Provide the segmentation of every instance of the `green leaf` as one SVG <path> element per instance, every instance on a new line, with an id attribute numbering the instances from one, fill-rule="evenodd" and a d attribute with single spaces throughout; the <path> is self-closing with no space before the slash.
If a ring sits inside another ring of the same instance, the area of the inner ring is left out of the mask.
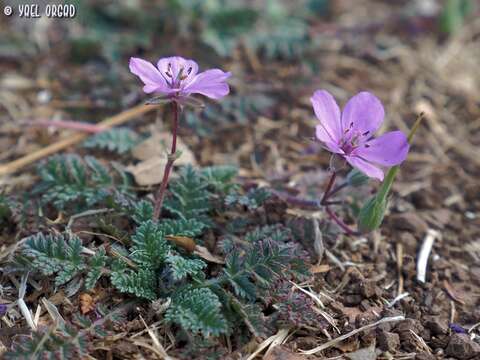
<path id="1" fill-rule="evenodd" d="M 87 274 L 85 280 L 85 287 L 88 289 L 92 289 L 95 285 L 99 278 L 101 277 L 103 268 L 105 267 L 107 259 L 105 249 L 102 247 L 97 250 L 90 260 L 89 265 L 90 269 Z"/>
<path id="2" fill-rule="evenodd" d="M 118 191 L 127 191 L 128 184 L 125 183 L 126 179 L 122 170 L 114 169 L 119 173 L 123 180 L 122 186 L 118 186 L 116 179 L 111 175 L 109 170 L 93 157 L 88 156 L 83 159 L 75 155 L 58 155 L 49 158 L 45 163 L 38 167 L 38 169 L 41 180 L 40 184 L 35 188 L 34 192 L 41 195 L 44 203 L 52 203 L 59 209 L 65 209 L 67 206 L 72 205 L 79 209 L 92 206 L 99 203 L 103 202 Z"/>
<path id="3" fill-rule="evenodd" d="M 201 235 L 206 226 L 204 223 L 199 221 L 195 219 L 187 219 L 189 220 L 181 219 L 164 219 L 159 225 L 165 235 L 178 236 L 195 237 Z"/>
<path id="4" fill-rule="evenodd" d="M 195 289 L 189 289 L 183 291 L 172 299 L 172 304 L 168 309 L 165 316 L 167 320 L 177 323 L 185 329 L 195 333 L 201 333 L 204 337 L 217 336 L 228 332 L 228 325 L 226 320 L 221 311 L 222 307 L 217 295 L 207 288 L 199 288 Z"/>
<path id="5" fill-rule="evenodd" d="M 81 255 L 82 247 L 81 239 L 74 235 L 66 238 L 60 234 L 51 234 L 45 235 L 40 233 L 27 238 L 22 252 L 27 256 L 33 258 L 33 266 L 45 275 L 51 275 L 56 274 L 55 281 L 57 287 L 69 281 L 76 275 L 83 270 L 86 266 Z"/>
<path id="6" fill-rule="evenodd" d="M 245 257 L 241 258 L 234 252 L 227 257 L 223 280 L 231 284 L 236 294 L 241 297 L 253 301 L 257 298 L 257 288 L 267 288 L 281 275 L 288 270 L 290 255 L 288 249 L 282 247 L 270 240 L 263 240 L 255 243 L 248 251 Z"/>
<path id="7" fill-rule="evenodd" d="M 210 198 L 210 194 L 207 189 L 208 183 L 204 180 L 199 171 L 197 171 L 191 166 L 186 166 L 181 170 L 179 178 L 176 181 L 171 183 L 169 189 L 172 195 L 165 199 L 165 208 L 170 212 L 179 218 L 184 220 L 195 219 L 202 222 L 206 225 L 210 225 L 210 221 L 206 215 L 211 209 Z"/>
<path id="8" fill-rule="evenodd" d="M 225 166 L 215 166 L 207 167 L 202 169 L 202 174 L 210 186 L 212 186 L 215 192 L 226 194 L 237 187 L 237 185 L 232 183 L 233 178 L 237 175 L 238 171 L 238 167 L 232 166 L 227 165 Z"/>
<path id="9" fill-rule="evenodd" d="M 8 219 L 11 215 L 11 208 L 10 210 L 11 204 L 9 200 L 5 195 L 1 194 L 0 195 L 0 223 L 4 220 Z"/>
<path id="10" fill-rule="evenodd" d="M 264 188 L 254 188 L 256 189 L 251 189 L 244 195 L 237 193 L 231 193 L 225 197 L 225 204 L 231 206 L 237 204 L 245 206 L 250 210 L 254 210 L 258 208 L 263 205 L 263 204 L 271 195 L 270 191 Z"/>
<path id="11" fill-rule="evenodd" d="M 388 195 L 395 179 L 396 175 L 399 170 L 399 165 L 390 168 L 381 185 L 381 186 L 376 195 L 369 199 L 365 205 L 360 210 L 357 220 L 359 230 L 363 233 L 373 231 L 381 226 L 388 204 Z M 411 143 L 415 134 L 421 123 L 424 117 L 422 112 L 418 117 L 411 130 L 408 136 L 408 142 Z"/>
<path id="12" fill-rule="evenodd" d="M 174 280 L 179 281 L 185 278 L 189 275 L 194 275 L 200 272 L 206 267 L 206 263 L 199 259 L 189 259 L 182 256 L 176 255 L 169 255 L 166 260 L 169 265 L 172 272 L 172 276 Z"/>
<path id="13" fill-rule="evenodd" d="M 256 287 L 250 278 L 250 272 L 243 269 L 242 262 L 238 256 L 229 256 L 227 259 L 225 268 L 224 269 L 224 273 L 225 277 L 233 288 L 235 292 L 239 297 L 248 299 L 252 301 L 256 300 Z"/>
<path id="14" fill-rule="evenodd" d="M 120 154 L 124 154 L 128 152 L 134 148 L 141 140 L 139 136 L 133 131 L 127 128 L 116 128 L 101 132 L 87 139 L 83 144 L 84 147 L 89 148 L 96 148 Z"/>
<path id="15" fill-rule="evenodd" d="M 138 224 L 140 224 L 149 220 L 153 218 L 153 212 L 154 210 L 153 205 L 150 201 L 142 200 L 141 201 L 135 204 L 134 205 L 132 219 Z"/>
<path id="16" fill-rule="evenodd" d="M 372 196 L 367 202 L 361 209 L 357 218 L 358 228 L 360 232 L 365 233 L 370 232 L 380 227 L 383 221 L 384 216 L 388 203 L 386 198 L 380 198 L 376 196 Z"/>
<path id="17" fill-rule="evenodd" d="M 447 33 L 452 34 L 456 32 L 462 27 L 466 17 L 473 13 L 475 5 L 473 1 L 469 0 L 445 0 L 443 9 L 440 18 L 440 27 L 442 31 Z"/>
<path id="18" fill-rule="evenodd" d="M 113 271 L 110 276 L 112 284 L 120 291 L 133 294 L 140 297 L 150 300 L 154 300 L 157 298 L 156 291 L 156 287 L 157 283 L 155 273 L 149 269 L 140 269 L 137 271 L 130 270 L 120 271 Z"/>
<path id="19" fill-rule="evenodd" d="M 164 237 L 164 233 L 161 226 L 157 223 L 149 220 L 137 227 L 136 232 L 132 237 L 133 245 L 130 250 L 131 251 L 130 258 L 138 264 L 147 268 L 158 269 L 164 262 L 170 250 L 170 246 L 168 242 Z"/>

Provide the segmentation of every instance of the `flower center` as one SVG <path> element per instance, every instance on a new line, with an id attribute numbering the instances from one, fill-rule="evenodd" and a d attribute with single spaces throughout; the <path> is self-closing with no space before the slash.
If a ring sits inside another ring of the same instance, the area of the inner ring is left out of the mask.
<path id="1" fill-rule="evenodd" d="M 367 148 L 371 146 L 366 142 L 369 140 L 367 137 L 370 133 L 370 131 L 366 131 L 362 133 L 359 131 L 353 131 L 353 122 L 351 122 L 348 128 L 344 132 L 344 134 L 340 142 L 340 147 L 345 153 L 347 155 L 351 154 L 355 149 L 362 145 L 363 145 Z"/>
<path id="2" fill-rule="evenodd" d="M 191 66 L 185 71 L 185 69 L 182 65 L 179 70 L 177 74 L 173 74 L 173 68 L 171 63 L 169 63 L 168 66 L 167 70 L 166 75 L 170 80 L 166 80 L 172 88 L 180 88 L 181 86 L 181 82 L 186 79 L 188 78 L 188 77 L 191 73 L 193 69 Z"/>

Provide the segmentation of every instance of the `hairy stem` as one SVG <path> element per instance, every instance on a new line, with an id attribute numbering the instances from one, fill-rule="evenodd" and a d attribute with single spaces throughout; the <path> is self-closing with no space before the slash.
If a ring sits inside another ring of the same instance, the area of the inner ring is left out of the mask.
<path id="1" fill-rule="evenodd" d="M 161 214 L 162 207 L 166 189 L 168 184 L 170 174 L 173 164 L 175 160 L 177 141 L 177 136 L 179 119 L 179 113 L 178 104 L 176 101 L 172 101 L 173 124 L 172 133 L 172 145 L 170 153 L 168 157 L 167 163 L 164 170 L 163 178 L 156 195 L 155 200 L 155 204 L 153 218 L 154 221 L 159 219 Z"/>

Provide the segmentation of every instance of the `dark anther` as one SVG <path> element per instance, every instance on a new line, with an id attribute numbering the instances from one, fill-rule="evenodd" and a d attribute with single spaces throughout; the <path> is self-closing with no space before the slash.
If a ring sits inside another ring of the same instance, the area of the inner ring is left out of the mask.
<path id="1" fill-rule="evenodd" d="M 369 134 L 369 131 L 367 131 L 363 133 L 362 136 L 365 136 Z"/>
<path id="2" fill-rule="evenodd" d="M 171 78 L 173 77 L 172 72 L 172 66 L 170 62 L 168 65 L 168 66 L 167 70 L 166 75 Z"/>
<path id="3" fill-rule="evenodd" d="M 365 147 L 368 148 L 371 146 L 369 144 L 365 144 Z"/>

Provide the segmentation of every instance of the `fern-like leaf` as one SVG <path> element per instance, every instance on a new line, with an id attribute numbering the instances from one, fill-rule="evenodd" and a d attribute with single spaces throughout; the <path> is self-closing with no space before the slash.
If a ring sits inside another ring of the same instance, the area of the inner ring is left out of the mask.
<path id="1" fill-rule="evenodd" d="M 132 237 L 133 247 L 132 245 L 130 258 L 140 265 L 149 268 L 156 269 L 163 264 L 164 261 L 170 250 L 170 245 L 164 237 L 164 233 L 161 226 L 157 223 L 149 220 L 140 225 L 136 230 L 136 232 Z"/>
<path id="2" fill-rule="evenodd" d="M 154 210 L 153 208 L 153 204 L 150 202 L 145 200 L 141 200 L 133 205 L 133 212 L 132 219 L 138 224 L 140 224 L 149 220 L 152 219 Z"/>
<path id="3" fill-rule="evenodd" d="M 48 159 L 46 163 L 39 167 L 39 173 L 41 178 L 41 182 L 35 190 L 37 193 L 42 194 L 42 198 L 45 203 L 52 203 L 59 209 L 63 209 L 71 204 L 75 204 L 78 208 L 94 205 L 103 201 L 117 191 L 126 191 L 129 185 L 128 178 L 121 170 L 114 166 L 116 172 L 122 177 L 122 183 L 119 185 L 109 170 L 93 157 L 88 156 L 83 159 L 76 155 L 57 155 Z"/>
<path id="4" fill-rule="evenodd" d="M 181 219 L 187 220 L 190 219 L 196 219 L 208 225 L 210 222 L 206 214 L 211 208 L 210 199 L 210 195 L 207 189 L 208 184 L 202 177 L 200 173 L 191 166 L 186 166 L 181 170 L 179 179 L 172 183 L 169 189 L 172 195 L 166 199 L 164 207 L 170 212 Z"/>
<path id="5" fill-rule="evenodd" d="M 186 330 L 196 333 L 200 333 L 206 337 L 211 336 L 218 336 L 228 332 L 228 325 L 226 320 L 221 311 L 222 306 L 217 295 L 207 288 L 192 289 L 184 290 L 172 300 L 172 304 L 168 309 L 166 313 L 166 318 L 170 321 L 180 324 Z"/>
<path id="6" fill-rule="evenodd" d="M 232 193 L 225 197 L 225 204 L 231 206 L 236 204 L 240 205 L 245 206 L 250 210 L 254 210 L 262 206 L 265 201 L 272 195 L 267 189 L 263 188 L 256 188 L 254 189 L 250 189 L 244 196 L 239 193 Z"/>
<path id="7" fill-rule="evenodd" d="M 215 166 L 207 167 L 202 169 L 202 174 L 210 186 L 213 187 L 214 191 L 219 193 L 226 194 L 237 187 L 237 184 L 232 183 L 232 179 L 236 176 L 238 172 L 238 168 L 234 166 L 224 165 L 226 166 Z"/>
<path id="8" fill-rule="evenodd" d="M 137 271 L 130 270 L 122 271 L 113 271 L 110 276 L 112 284 L 120 291 L 133 294 L 139 297 L 154 301 L 157 298 L 156 289 L 157 282 L 155 273 L 149 269 L 140 269 Z"/>
<path id="9" fill-rule="evenodd" d="M 62 235 L 47 234 L 45 235 L 40 233 L 27 238 L 22 252 L 27 256 L 33 258 L 32 265 L 45 275 L 56 274 L 55 281 L 56 286 L 62 285 L 70 280 L 81 271 L 85 268 L 85 264 L 81 255 L 82 247 L 81 241 L 77 236 L 73 235 L 67 238 Z"/>
<path id="10" fill-rule="evenodd" d="M 162 230 L 165 235 L 181 236 L 192 237 L 192 238 L 201 235 L 206 226 L 205 223 L 199 221 L 195 219 L 166 219 L 161 222 L 159 226 Z"/>
<path id="11" fill-rule="evenodd" d="M 177 281 L 181 280 L 185 278 L 189 275 L 197 275 L 200 271 L 206 267 L 206 263 L 199 259 L 191 259 L 178 255 L 169 255 L 166 260 L 170 267 L 173 279 Z"/>
<path id="12" fill-rule="evenodd" d="M 107 260 L 105 249 L 103 247 L 98 249 L 96 253 L 92 257 L 90 260 L 89 265 L 90 268 L 86 276 L 85 281 L 85 287 L 88 289 L 92 289 L 95 285 L 99 278 L 101 277 L 103 268 L 105 267 Z"/>
<path id="13" fill-rule="evenodd" d="M 101 132 L 89 138 L 84 142 L 83 146 L 87 148 L 96 148 L 113 152 L 120 154 L 123 154 L 128 152 L 136 146 L 140 142 L 140 137 L 133 131 L 127 128 L 115 128 L 110 130 Z"/>
<path id="14" fill-rule="evenodd" d="M 276 244 L 270 241 L 263 241 L 257 243 L 252 247 L 244 258 L 240 258 L 237 254 L 232 254 L 227 257 L 226 266 L 224 270 L 224 279 L 231 284 L 235 292 L 239 297 L 247 299 L 251 301 L 255 300 L 257 296 L 257 288 L 267 288 L 282 272 L 288 268 L 289 260 L 289 253 L 287 249 L 281 248 Z"/>

